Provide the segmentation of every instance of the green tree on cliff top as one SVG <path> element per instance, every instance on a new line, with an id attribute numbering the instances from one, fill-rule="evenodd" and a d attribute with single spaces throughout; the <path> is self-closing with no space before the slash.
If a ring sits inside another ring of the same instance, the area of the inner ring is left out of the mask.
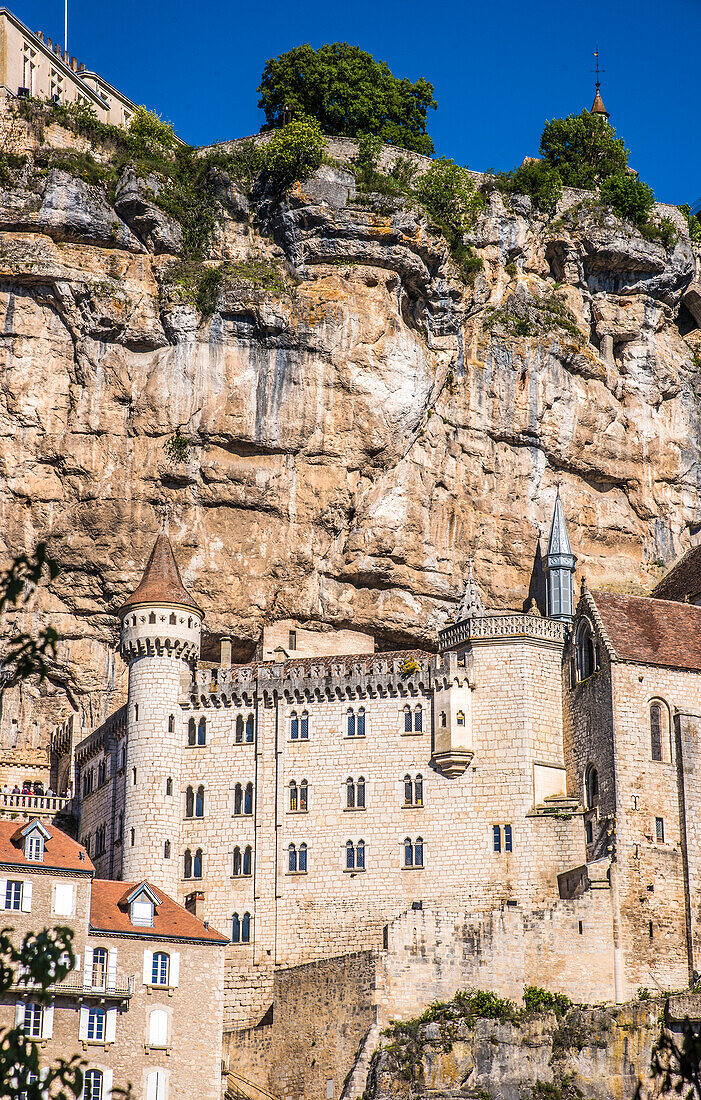
<path id="1" fill-rule="evenodd" d="M 556 119 L 546 122 L 541 138 L 540 153 L 547 163 L 557 170 L 564 186 L 592 190 L 612 175 L 624 173 L 627 167 L 629 154 L 622 139 L 616 138 L 615 131 L 603 117 L 584 110 L 578 115 L 571 115 L 563 119 Z"/>
<path id="2" fill-rule="evenodd" d="M 377 61 L 367 52 L 346 43 L 333 43 L 315 50 L 307 43 L 266 62 L 259 88 L 259 107 L 265 111 L 266 121 L 263 130 L 278 128 L 290 119 L 305 116 L 317 119 L 324 133 L 352 138 L 367 133 L 375 135 L 384 142 L 428 155 L 433 152 L 434 146 L 426 131 L 426 110 L 436 107 L 432 84 L 422 77 L 414 83 L 394 76 L 385 62 Z"/>

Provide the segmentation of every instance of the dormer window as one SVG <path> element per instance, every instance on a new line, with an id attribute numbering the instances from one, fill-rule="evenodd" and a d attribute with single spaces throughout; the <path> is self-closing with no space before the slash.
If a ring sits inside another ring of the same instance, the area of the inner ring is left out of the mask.
<path id="1" fill-rule="evenodd" d="M 24 828 L 22 835 L 24 839 L 24 853 L 26 861 L 39 862 L 43 862 L 45 845 L 46 841 L 50 838 L 50 834 L 46 828 L 38 821 L 34 821 Z"/>
<path id="2" fill-rule="evenodd" d="M 143 883 L 127 897 L 127 902 L 130 908 L 130 921 L 133 926 L 142 927 L 153 927 L 156 907 L 160 899 L 147 883 Z"/>

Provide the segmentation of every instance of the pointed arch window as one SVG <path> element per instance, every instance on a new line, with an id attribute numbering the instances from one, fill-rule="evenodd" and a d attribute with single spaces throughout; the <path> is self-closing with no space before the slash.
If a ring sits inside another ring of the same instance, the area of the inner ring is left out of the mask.
<path id="1" fill-rule="evenodd" d="M 303 779 L 300 784 L 299 789 L 299 807 L 300 811 L 308 811 L 308 784 L 306 779 Z"/>
<path id="2" fill-rule="evenodd" d="M 164 859 L 170 859 L 171 855 L 171 845 L 169 840 L 164 841 Z"/>
<path id="3" fill-rule="evenodd" d="M 459 710 L 456 716 L 456 723 L 458 727 L 465 727 L 465 715 L 463 711 Z"/>
<path id="4" fill-rule="evenodd" d="M 587 808 L 592 809 L 597 807 L 599 803 L 599 778 L 597 768 L 591 763 L 587 768 L 585 775 L 585 783 Z"/>
<path id="5" fill-rule="evenodd" d="M 249 912 L 244 912 L 241 928 L 241 943 L 250 943 L 250 933 L 251 917 Z"/>
<path id="6" fill-rule="evenodd" d="M 241 849 L 238 846 L 234 848 L 233 857 L 233 876 L 237 877 L 241 875 L 242 871 Z"/>
<path id="7" fill-rule="evenodd" d="M 194 856 L 193 865 L 193 878 L 200 879 L 202 878 L 203 861 L 202 849 L 197 849 Z"/>
<path id="8" fill-rule="evenodd" d="M 307 869 L 307 844 L 301 843 L 298 848 L 293 842 L 288 847 L 288 872 L 293 873 L 306 873 Z"/>
<path id="9" fill-rule="evenodd" d="M 403 844 L 404 858 L 404 868 L 422 868 L 424 856 L 423 849 L 423 841 L 422 837 L 417 837 L 413 842 L 410 837 L 406 837 Z"/>
<path id="10" fill-rule="evenodd" d="M 299 740 L 299 721 L 297 713 L 293 711 L 290 717 L 290 736 L 292 740 Z"/>
<path id="11" fill-rule="evenodd" d="M 421 704 L 417 704 L 414 709 L 414 732 L 422 732 L 423 728 L 423 709 Z"/>
<path id="12" fill-rule="evenodd" d="M 661 700 L 654 700 L 650 703 L 649 710 L 650 740 L 651 748 L 651 760 L 658 762 L 671 762 L 670 720 L 668 706 Z"/>
<path id="13" fill-rule="evenodd" d="M 243 789 L 241 783 L 236 783 L 234 790 L 234 815 L 241 815 L 243 811 Z"/>
<path id="14" fill-rule="evenodd" d="M 413 729 L 412 713 L 411 706 L 407 704 L 403 707 L 404 715 L 404 729 L 405 733 L 411 733 Z"/>
<path id="15" fill-rule="evenodd" d="M 244 735 L 244 721 L 243 716 L 239 714 L 236 719 L 235 736 L 235 743 L 242 743 Z"/>
<path id="16" fill-rule="evenodd" d="M 354 737 L 356 734 L 356 718 L 355 713 L 352 708 L 348 708 L 347 713 L 347 737 Z"/>
<path id="17" fill-rule="evenodd" d="M 166 784 L 166 796 L 172 796 L 173 790 L 173 784 L 172 777 L 167 777 Z"/>
<path id="18" fill-rule="evenodd" d="M 243 855 L 242 874 L 249 877 L 252 873 L 252 850 L 251 846 L 246 846 Z"/>
<path id="19" fill-rule="evenodd" d="M 185 813 L 186 818 L 192 818 L 194 815 L 194 791 L 191 785 L 186 788 Z"/>
<path id="20" fill-rule="evenodd" d="M 346 782 L 346 807 L 350 809 L 355 809 L 355 784 L 353 779 L 349 777 Z"/>
<path id="21" fill-rule="evenodd" d="M 413 778 L 408 772 L 404 777 L 404 806 L 419 807 L 423 805 L 423 779 L 420 773 Z"/>
<path id="22" fill-rule="evenodd" d="M 188 746 L 196 746 L 196 734 L 197 730 L 196 723 L 194 717 L 190 717 L 188 724 Z"/>
<path id="23" fill-rule="evenodd" d="M 297 812 L 299 807 L 298 788 L 296 781 L 292 780 L 289 785 L 289 808 L 291 812 Z"/>
<path id="24" fill-rule="evenodd" d="M 238 913 L 234 913 L 232 919 L 232 932 L 231 943 L 250 943 L 251 935 L 251 916 L 249 912 L 245 912 L 242 917 Z"/>
<path id="25" fill-rule="evenodd" d="M 346 870 L 365 870 L 365 842 L 361 839 L 355 843 L 351 840 L 346 841 Z"/>
<path id="26" fill-rule="evenodd" d="M 252 815 L 253 811 L 253 783 L 248 783 L 245 788 L 244 797 L 244 806 L 243 811 L 244 815 Z"/>
<path id="27" fill-rule="evenodd" d="M 195 802 L 195 817 L 200 818 L 204 817 L 204 794 L 205 796 L 204 786 L 198 786 Z"/>
<path id="28" fill-rule="evenodd" d="M 308 740 L 309 734 L 309 716 L 308 711 L 304 710 L 301 715 L 300 720 L 300 740 Z"/>
<path id="29" fill-rule="evenodd" d="M 192 877 L 192 871 L 193 869 L 191 849 L 186 849 L 184 856 L 184 878 L 188 879 Z"/>
<path id="30" fill-rule="evenodd" d="M 249 714 L 246 720 L 245 738 L 247 743 L 253 743 L 255 730 L 254 721 L 254 714 Z"/>
<path id="31" fill-rule="evenodd" d="M 577 634 L 577 659 L 580 681 L 586 680 L 596 671 L 597 665 L 595 644 L 591 626 L 586 620 L 580 624 Z"/>
<path id="32" fill-rule="evenodd" d="M 206 719 L 203 715 L 199 721 L 197 731 L 197 742 L 198 746 L 202 746 L 206 744 Z"/>
<path id="33" fill-rule="evenodd" d="M 241 943 L 241 926 L 239 914 L 237 912 L 233 914 L 232 921 L 232 935 L 231 939 L 232 943 Z"/>

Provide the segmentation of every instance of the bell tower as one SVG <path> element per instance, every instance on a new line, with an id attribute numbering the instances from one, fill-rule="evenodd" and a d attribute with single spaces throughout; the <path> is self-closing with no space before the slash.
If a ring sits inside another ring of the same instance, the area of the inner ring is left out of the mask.
<path id="1" fill-rule="evenodd" d="M 181 760 L 185 740 L 184 725 L 179 705 L 180 694 L 190 683 L 190 666 L 199 657 L 202 611 L 183 586 L 168 535 L 163 531 L 158 535 L 139 586 L 121 607 L 121 654 L 129 666 L 122 878 L 128 881 L 154 877 L 166 891 L 177 897 L 180 874 Z"/>
<path id="2" fill-rule="evenodd" d="M 546 576 L 546 617 L 567 621 L 572 621 L 574 614 L 573 581 L 576 559 L 572 553 L 560 496 L 558 488 L 553 514 L 544 565 Z"/>

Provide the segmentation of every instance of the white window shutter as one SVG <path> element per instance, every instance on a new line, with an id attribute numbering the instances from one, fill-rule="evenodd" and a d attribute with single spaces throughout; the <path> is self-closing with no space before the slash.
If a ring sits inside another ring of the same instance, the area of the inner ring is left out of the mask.
<path id="1" fill-rule="evenodd" d="M 116 1038 L 117 1007 L 107 1009 L 106 1015 L 106 1025 L 105 1034 L 106 1042 L 115 1042 Z"/>
<path id="2" fill-rule="evenodd" d="M 15 1028 L 23 1026 L 25 1007 L 24 1002 L 19 1001 L 16 1005 L 15 1016 Z"/>
<path id="3" fill-rule="evenodd" d="M 103 1100 L 112 1100 L 113 1074 L 113 1069 L 103 1069 Z"/>
<path id="4" fill-rule="evenodd" d="M 21 911 L 26 913 L 31 912 L 32 892 L 33 885 L 31 881 L 24 880 L 22 888 Z"/>
<path id="5" fill-rule="evenodd" d="M 72 973 L 73 972 L 79 972 L 81 965 L 81 957 L 80 953 L 75 952 L 75 961 Z"/>
<path id="6" fill-rule="evenodd" d="M 88 1028 L 89 1007 L 83 1004 L 80 1009 L 79 1036 L 79 1040 L 87 1040 Z"/>
<path id="7" fill-rule="evenodd" d="M 93 950 L 92 946 L 85 946 L 84 971 L 84 986 L 91 986 L 92 981 Z"/>
<path id="8" fill-rule="evenodd" d="M 169 985 L 176 988 L 179 984 L 180 952 L 172 952 L 170 956 L 170 966 Z"/>
<path id="9" fill-rule="evenodd" d="M 42 1039 L 49 1039 L 53 1037 L 54 1004 L 52 1004 L 43 1008 L 42 1033 Z"/>
<path id="10" fill-rule="evenodd" d="M 149 1022 L 149 1045 L 158 1048 L 165 1048 L 167 1045 L 168 1033 L 168 1017 L 165 1009 L 155 1009 L 151 1011 Z"/>
<path id="11" fill-rule="evenodd" d="M 151 1071 L 147 1078 L 147 1093 L 146 1100 L 165 1100 L 166 1094 L 166 1076 L 164 1070 L 159 1069 Z"/>
<path id="12" fill-rule="evenodd" d="M 143 975 L 143 980 L 144 984 L 152 984 L 152 976 L 153 952 L 148 950 L 144 950 Z"/>
<path id="13" fill-rule="evenodd" d="M 0 878 L 0 906 L 1 910 L 6 908 L 6 902 L 7 878 Z"/>
<path id="14" fill-rule="evenodd" d="M 108 951 L 108 988 L 114 990 L 116 986 L 117 974 L 117 948 L 113 948 Z"/>

